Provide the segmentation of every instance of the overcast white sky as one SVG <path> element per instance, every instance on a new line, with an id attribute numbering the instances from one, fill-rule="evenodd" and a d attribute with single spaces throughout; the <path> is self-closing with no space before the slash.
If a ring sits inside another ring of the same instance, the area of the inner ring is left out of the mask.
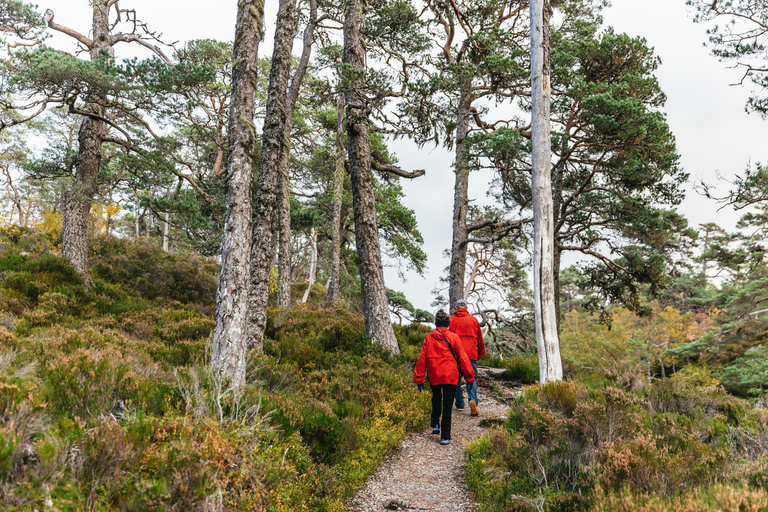
<path id="1" fill-rule="evenodd" d="M 704 180 L 711 184 L 716 183 L 718 173 L 727 177 L 742 173 L 749 162 L 768 161 L 767 136 L 768 122 L 744 112 L 744 106 L 750 91 L 750 85 L 736 87 L 729 85 L 740 80 L 740 72 L 712 57 L 704 46 L 706 26 L 694 25 L 684 0 L 612 0 L 612 6 L 603 12 L 606 26 L 613 26 L 617 31 L 645 37 L 663 61 L 657 73 L 662 90 L 669 96 L 665 111 L 676 139 L 682 166 L 691 175 L 691 181 Z M 387 286 L 404 292 L 416 307 L 429 310 L 434 287 L 447 263 L 442 253 L 450 245 L 453 188 L 452 156 L 440 148 L 419 150 L 406 140 L 392 144 L 403 168 L 427 170 L 426 176 L 405 184 L 406 204 L 416 212 L 429 261 L 424 277 L 409 272 L 405 283 L 400 281 L 394 268 L 385 269 Z M 233 40 L 236 0 L 215 2 L 196 0 L 120 0 L 121 8 L 134 8 L 151 29 L 160 31 L 169 42 L 204 38 Z M 680 209 L 693 226 L 706 222 L 716 222 L 726 228 L 732 229 L 739 215 L 726 210 L 718 211 L 719 206 L 690 190 Z M 41 10 L 53 8 L 57 22 L 84 33 L 89 31 L 90 6 L 87 0 L 38 0 Z M 271 54 L 272 36 L 277 0 L 266 0 L 266 39 L 259 52 L 263 55 Z M 472 175 L 470 197 L 484 202 L 488 176 Z M 58 47 L 73 46 L 58 36 L 52 42 Z"/>

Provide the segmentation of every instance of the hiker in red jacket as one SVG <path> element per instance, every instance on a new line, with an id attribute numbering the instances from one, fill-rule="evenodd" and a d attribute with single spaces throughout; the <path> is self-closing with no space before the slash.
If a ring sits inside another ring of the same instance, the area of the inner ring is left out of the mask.
<path id="1" fill-rule="evenodd" d="M 450 320 L 450 332 L 458 335 L 461 340 L 463 348 L 470 360 L 474 375 L 476 375 L 478 360 L 484 356 L 485 351 L 482 333 L 477 319 L 467 311 L 467 304 L 465 300 L 459 299 L 455 303 L 456 309 Z M 468 402 L 472 416 L 478 416 L 477 406 L 479 402 L 476 381 L 465 380 L 466 384 Z M 464 410 L 464 398 L 460 383 L 456 388 L 455 401 L 457 410 Z"/>
<path id="2" fill-rule="evenodd" d="M 460 376 L 459 371 L 463 372 L 467 382 L 473 382 L 475 378 L 474 370 L 459 338 L 447 329 L 451 322 L 450 318 L 443 310 L 439 310 L 435 316 L 436 329 L 424 339 L 423 346 L 414 370 L 414 381 L 418 387 L 419 391 L 423 391 L 423 383 L 426 374 L 429 380 L 433 394 L 432 401 L 431 425 L 433 434 L 441 433 L 441 439 L 440 444 L 445 445 L 449 444 L 451 440 L 451 418 L 453 401 Z"/>

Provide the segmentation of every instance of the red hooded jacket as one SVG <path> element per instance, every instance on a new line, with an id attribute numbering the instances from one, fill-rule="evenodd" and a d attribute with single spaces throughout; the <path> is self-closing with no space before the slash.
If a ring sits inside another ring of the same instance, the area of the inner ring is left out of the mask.
<path id="1" fill-rule="evenodd" d="M 462 346 L 460 339 L 446 328 L 441 327 L 426 336 L 414 370 L 414 382 L 422 385 L 426 374 L 429 378 L 430 384 L 434 385 L 447 384 L 459 385 L 459 376 L 456 360 L 441 336 L 441 333 L 452 347 L 458 357 L 461 369 L 467 382 L 472 382 L 476 379 L 469 359 Z"/>
<path id="2" fill-rule="evenodd" d="M 449 328 L 450 332 L 457 334 L 460 338 L 464 349 L 470 360 L 479 360 L 484 356 L 485 352 L 483 337 L 478 320 L 465 309 L 458 309 L 451 317 L 450 327 Z"/>

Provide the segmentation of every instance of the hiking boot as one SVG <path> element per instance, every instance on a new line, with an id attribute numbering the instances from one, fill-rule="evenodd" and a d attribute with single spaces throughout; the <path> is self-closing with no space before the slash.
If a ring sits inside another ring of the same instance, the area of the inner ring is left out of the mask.
<path id="1" fill-rule="evenodd" d="M 432 427 L 432 434 L 440 434 L 440 430 L 439 426 L 436 426 Z"/>
<path id="2" fill-rule="evenodd" d="M 442 439 L 440 442 L 441 445 L 447 445 L 451 443 L 451 439 Z"/>
<path id="3" fill-rule="evenodd" d="M 469 403 L 470 410 L 471 412 L 471 416 L 478 416 L 478 411 L 474 400 L 470 400 Z"/>
<path id="4" fill-rule="evenodd" d="M 458 403 L 456 406 L 456 410 L 459 411 L 464 411 L 464 405 L 458 405 Z"/>

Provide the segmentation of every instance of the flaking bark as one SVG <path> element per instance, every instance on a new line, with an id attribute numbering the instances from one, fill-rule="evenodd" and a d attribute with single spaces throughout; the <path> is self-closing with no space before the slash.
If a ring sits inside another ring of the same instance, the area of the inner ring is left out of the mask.
<path id="1" fill-rule="evenodd" d="M 310 231 L 310 266 L 306 289 L 301 302 L 306 304 L 312 287 L 316 280 L 317 262 L 318 258 L 317 235 L 315 228 L 313 226 Z"/>
<path id="2" fill-rule="evenodd" d="M 454 168 L 455 175 L 453 221 L 453 231 L 449 272 L 449 309 L 453 310 L 456 300 L 465 298 L 464 293 L 464 283 L 466 268 L 467 246 L 464 242 L 468 236 L 467 223 L 468 207 L 469 155 L 467 154 L 466 139 L 469 132 L 472 106 L 471 84 L 464 83 L 462 87 L 462 92 L 459 104 L 456 133 L 456 146 Z"/>
<path id="3" fill-rule="evenodd" d="M 78 134 L 78 155 L 75 167 L 76 171 L 75 180 L 63 194 L 62 256 L 70 260 L 78 273 L 83 276 L 86 286 L 89 287 L 93 284 L 88 272 L 89 218 L 93 200 L 98 190 L 98 177 L 102 155 L 102 138 L 104 130 L 103 116 L 105 112 L 104 105 L 106 101 L 104 95 L 95 90 L 85 100 L 82 110 L 94 116 L 83 117 Z M 92 40 L 87 40 L 91 62 L 106 58 L 112 60 L 114 53 L 110 36 L 109 11 L 109 0 L 93 0 Z M 46 15 L 49 26 L 53 26 L 53 14 L 50 10 Z M 62 26 L 54 25 L 61 31 L 66 33 Z"/>
<path id="4" fill-rule="evenodd" d="M 261 350 L 263 343 L 263 337 L 266 326 L 270 271 L 275 256 L 278 214 L 281 197 L 281 166 L 289 151 L 291 109 L 288 108 L 288 86 L 290 75 L 292 45 L 297 26 L 296 0 L 281 0 L 276 24 L 275 43 L 272 60 L 262 141 L 262 157 L 253 206 L 253 238 L 251 257 L 251 276 L 249 304 L 248 346 Z"/>
<path id="5" fill-rule="evenodd" d="M 263 35 L 263 0 L 240 0 L 238 9 L 233 57 L 232 93 L 229 122 L 230 153 L 227 164 L 226 195 L 225 201 L 226 209 L 222 248 L 220 279 L 217 295 L 215 316 L 216 320 L 212 349 L 212 365 L 219 374 L 227 376 L 236 385 L 245 381 L 248 307 L 252 226 L 251 222 L 252 210 L 253 160 L 256 138 L 254 122 L 258 48 Z"/>
<path id="6" fill-rule="evenodd" d="M 362 292 L 363 306 L 367 334 L 374 343 L 378 343 L 393 353 L 400 353 L 391 323 L 384 281 L 380 249 L 371 163 L 368 110 L 364 93 L 365 84 L 366 54 L 361 33 L 365 22 L 365 4 L 363 0 L 348 0 L 345 7 L 343 63 L 348 67 L 345 85 L 346 123 L 355 226 L 355 237 Z"/>
<path id="7" fill-rule="evenodd" d="M 345 166 L 345 150 L 343 142 L 344 99 L 341 94 L 338 99 L 337 112 L 336 157 L 334 176 L 333 213 L 331 260 L 331 267 L 326 300 L 330 303 L 338 303 L 341 297 L 340 292 L 340 263 L 341 241 L 341 221 L 342 201 Z"/>
<path id="8" fill-rule="evenodd" d="M 309 0 L 309 19 L 304 32 L 302 54 L 288 90 L 288 95 L 286 106 L 287 124 L 285 128 L 288 140 L 280 157 L 280 188 L 281 192 L 279 222 L 277 302 L 279 306 L 291 307 L 291 262 L 292 256 L 290 206 L 290 138 L 293 114 L 309 62 L 317 19 L 317 0 Z"/>

